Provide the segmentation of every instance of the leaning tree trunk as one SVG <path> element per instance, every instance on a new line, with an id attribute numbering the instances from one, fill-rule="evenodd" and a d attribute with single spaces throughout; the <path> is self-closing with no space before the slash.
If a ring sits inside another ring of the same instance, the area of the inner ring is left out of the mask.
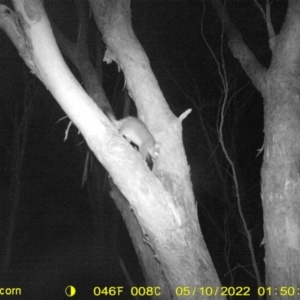
<path id="1" fill-rule="evenodd" d="M 12 39 L 20 54 L 32 71 L 46 86 L 83 135 L 87 143 L 98 159 L 109 172 L 114 182 L 129 202 L 122 202 L 128 215 L 125 220 L 133 220 L 137 223 L 139 230 L 136 235 L 131 229 L 131 236 L 136 239 L 136 249 L 149 282 L 161 287 L 161 297 L 165 299 L 176 299 L 186 295 L 191 299 L 210 299 L 211 295 L 196 287 L 219 287 L 220 283 L 200 231 L 195 200 L 193 196 L 189 170 L 182 141 L 182 122 L 187 112 L 177 119 L 171 112 L 160 90 L 152 71 L 147 57 L 132 31 L 130 17 L 130 4 L 129 0 L 117 1 L 113 0 L 99 1 L 90 1 L 94 15 L 108 48 L 105 58 L 109 60 L 115 60 L 124 72 L 129 92 L 136 104 L 140 118 L 145 122 L 157 140 L 162 142 L 161 153 L 155 164 L 154 172 L 151 172 L 140 156 L 116 130 L 94 102 L 87 95 L 67 67 L 58 49 L 40 0 L 15 0 L 14 5 L 17 11 L 22 17 L 16 22 L 16 15 L 7 8 L 1 11 L 1 19 L 7 22 L 2 27 Z M 222 299 L 217 290 L 213 290 L 218 294 L 214 299 Z M 183 288 L 191 285 L 193 289 Z"/>

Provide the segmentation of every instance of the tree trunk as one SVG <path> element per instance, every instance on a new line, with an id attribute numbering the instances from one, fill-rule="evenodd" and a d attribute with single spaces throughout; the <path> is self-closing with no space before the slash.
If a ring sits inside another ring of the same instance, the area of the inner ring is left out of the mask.
<path id="1" fill-rule="evenodd" d="M 222 20 L 226 34 L 229 40 L 229 46 L 235 58 L 239 60 L 243 68 L 256 88 L 261 92 L 264 99 L 264 115 L 265 119 L 264 128 L 265 135 L 264 146 L 264 160 L 261 174 L 262 178 L 262 193 L 264 220 L 266 279 L 265 286 L 272 287 L 266 291 L 266 296 L 270 299 L 285 299 L 287 295 L 295 296 L 291 291 L 287 294 L 285 287 L 291 287 L 297 295 L 297 288 L 300 284 L 300 228 L 300 207 L 299 203 L 300 195 L 300 101 L 299 76 L 300 54 L 299 42 L 300 38 L 300 2 L 296 0 L 289 0 L 286 18 L 279 34 L 275 36 L 269 13 L 263 11 L 269 35 L 269 43 L 272 53 L 272 60 L 269 69 L 265 69 L 256 59 L 253 54 L 243 41 L 241 35 L 231 21 L 220 0 L 211 0 L 217 13 Z"/>
<path id="2" fill-rule="evenodd" d="M 129 92 L 136 104 L 139 116 L 146 124 L 158 142 L 162 142 L 161 154 L 155 163 L 154 172 L 151 172 L 140 156 L 112 125 L 96 105 L 88 96 L 68 69 L 59 52 L 43 8 L 39 0 L 15 0 L 14 5 L 21 17 L 18 23 L 12 12 L 6 9 L 11 15 L 7 25 L 2 27 L 14 42 L 24 60 L 31 69 L 46 86 L 83 135 L 90 148 L 110 174 L 114 182 L 129 202 L 123 201 L 125 220 L 137 223 L 140 230 L 136 233 L 131 230 L 131 235 L 136 241 L 135 247 L 142 260 L 147 279 L 153 284 L 162 286 L 161 297 L 165 299 L 178 299 L 185 295 L 192 299 L 211 299 L 210 295 L 196 287 L 220 287 L 220 283 L 203 239 L 198 222 L 197 211 L 190 180 L 189 169 L 183 147 L 181 122 L 186 117 L 187 112 L 177 119 L 170 111 L 151 69 L 147 56 L 133 33 L 131 26 L 129 1 L 90 1 L 93 12 L 108 48 L 105 58 L 107 61 L 114 60 L 124 72 Z M 221 299 L 220 292 L 214 299 Z M 194 289 L 184 288 L 189 286 Z"/>
<path id="3" fill-rule="evenodd" d="M 262 193 L 264 216 L 265 247 L 266 255 L 265 261 L 266 265 L 266 286 L 279 287 L 291 286 L 296 288 L 300 283 L 300 242 L 299 238 L 300 234 L 300 209 L 299 205 L 300 191 L 300 107 L 298 79 L 293 80 L 291 75 L 283 76 L 278 74 L 278 72 L 274 72 L 268 79 L 268 90 L 267 88 L 264 95 L 265 103 L 265 128 L 264 157 L 262 172 Z"/>

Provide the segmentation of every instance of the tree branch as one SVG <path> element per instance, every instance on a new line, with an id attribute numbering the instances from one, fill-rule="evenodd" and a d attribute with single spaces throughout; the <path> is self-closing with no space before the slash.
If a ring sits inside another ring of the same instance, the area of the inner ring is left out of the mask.
<path id="1" fill-rule="evenodd" d="M 95 102 L 102 111 L 110 110 L 113 113 L 111 106 L 107 98 L 100 81 L 97 72 L 91 62 L 89 57 L 86 37 L 87 35 L 87 21 L 85 15 L 84 3 L 82 3 L 82 0 L 77 0 L 76 5 L 78 14 L 79 22 L 78 36 L 76 44 L 70 41 L 60 30 L 53 21 L 51 25 L 58 44 L 63 53 L 70 59 L 79 72 L 83 81 L 86 91 Z"/>
<path id="2" fill-rule="evenodd" d="M 273 50 L 274 44 L 275 32 L 272 24 L 271 15 L 271 8 L 269 0 L 266 0 L 266 13 L 263 9 L 258 0 L 254 0 L 254 2 L 258 8 L 261 12 L 264 19 L 266 23 L 268 33 L 269 41 L 269 45 L 271 50 Z"/>
<path id="3" fill-rule="evenodd" d="M 226 11 L 224 6 L 220 0 L 210 0 L 214 8 L 222 23 L 224 30 L 229 41 L 229 46 L 234 57 L 240 61 L 242 67 L 251 80 L 254 86 L 261 92 L 263 91 L 263 87 L 265 84 L 266 69 L 259 63 L 254 55 L 244 42 L 240 33 L 232 22 L 229 16 Z"/>

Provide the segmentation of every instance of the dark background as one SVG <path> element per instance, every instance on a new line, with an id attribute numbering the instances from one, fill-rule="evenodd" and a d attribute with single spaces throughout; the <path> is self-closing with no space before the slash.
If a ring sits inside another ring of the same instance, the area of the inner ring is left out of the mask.
<path id="1" fill-rule="evenodd" d="M 103 225 L 101 232 L 95 227 L 93 205 L 87 194 L 87 184 L 81 186 L 87 150 L 85 142 L 74 125 L 70 129 L 68 139 L 64 141 L 65 133 L 69 120 L 54 99 L 41 83 L 29 71 L 6 35 L 1 30 L 0 35 L 0 171 L 0 222 L 1 228 L 0 237 L 3 241 L 7 233 L 11 204 L 9 200 L 12 187 L 14 137 L 29 102 L 31 111 L 26 144 L 21 170 L 20 199 L 13 240 L 12 259 L 9 272 L 1 277 L 4 286 L 21 286 L 27 293 L 28 299 L 32 299 L 32 293 L 40 295 L 38 299 L 52 299 L 50 295 L 61 295 L 66 285 L 73 284 L 77 287 L 82 299 L 89 299 L 88 292 L 95 286 L 124 286 L 128 290 L 128 282 L 121 267 L 120 260 L 124 263 L 135 285 L 144 284 L 142 274 L 126 229 L 109 195 L 109 187 L 104 170 L 101 178 L 102 192 L 101 196 Z M 256 258 L 264 279 L 264 249 L 260 244 L 263 238 L 263 225 L 260 192 L 260 171 L 263 153 L 257 155 L 263 144 L 263 100 L 228 49 L 226 36 L 222 38 L 221 25 L 209 2 L 199 1 L 138 1 L 131 2 L 133 30 L 147 54 L 164 95 L 173 113 L 178 116 L 190 107 L 194 110 L 183 123 L 183 138 L 189 162 L 202 231 L 222 284 L 226 286 L 255 286 L 249 251 L 237 211 L 236 198 L 230 169 L 221 150 L 216 129 L 219 121 L 219 110 L 223 92 L 223 87 L 217 65 L 203 37 L 203 35 L 219 62 L 223 55 L 229 83 L 230 98 L 223 130 L 225 143 L 237 169 L 239 182 L 241 186 L 243 211 L 254 242 Z M 264 66 L 268 67 L 271 59 L 265 23 L 260 12 L 253 1 L 227 1 L 227 9 L 233 21 L 242 34 L 244 41 Z M 47 13 L 68 38 L 75 42 L 77 37 L 77 22 L 74 1 L 44 1 Z M 115 64 L 107 65 L 103 63 L 103 87 L 118 116 L 122 112 L 124 80 Z M 278 34 L 286 12 L 286 1 L 271 1 L 273 26 Z M 95 25 L 91 14 L 89 20 L 90 30 L 89 43 L 92 60 L 95 47 Z M 214 158 L 225 180 L 221 185 Z M 203 129 L 204 122 L 212 147 L 208 147 L 208 139 Z M 71 63 L 67 61 L 75 75 L 80 79 Z M 10 6 L 9 2 L 1 1 Z"/>

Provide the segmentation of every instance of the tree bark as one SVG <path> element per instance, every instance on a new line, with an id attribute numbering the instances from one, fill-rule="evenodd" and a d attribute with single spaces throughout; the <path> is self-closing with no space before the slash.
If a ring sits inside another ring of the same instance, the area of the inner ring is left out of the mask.
<path id="1" fill-rule="evenodd" d="M 264 128 L 265 135 L 264 146 L 264 159 L 261 173 L 262 179 L 262 196 L 264 220 L 264 229 L 266 280 L 265 285 L 273 289 L 272 294 L 267 298 L 272 299 L 277 288 L 277 294 L 276 299 L 282 299 L 287 296 L 281 293 L 281 287 L 295 287 L 296 292 L 300 282 L 300 208 L 299 204 L 300 194 L 300 134 L 300 100 L 299 79 L 300 51 L 299 47 L 300 35 L 300 2 L 296 0 L 290 0 L 288 7 L 286 18 L 279 34 L 272 38 L 271 48 L 272 54 L 272 61 L 268 70 L 261 66 L 242 39 L 241 35 L 231 21 L 220 0 L 211 0 L 217 13 L 224 23 L 224 29 L 229 41 L 229 46 L 233 54 L 239 61 L 254 85 L 262 94 L 264 101 L 264 115 L 265 119 Z"/>
<path id="2" fill-rule="evenodd" d="M 14 5 L 20 17 L 18 22 L 14 22 L 14 14 L 9 10 L 11 31 L 18 37 L 14 42 L 27 65 L 46 86 L 83 135 L 94 154 L 108 171 L 114 182 L 129 202 L 129 206 L 123 201 L 131 220 L 135 218 L 141 228 L 139 233 L 130 232 L 137 239 L 136 249 L 141 251 L 146 278 L 166 288 L 161 292 L 164 299 L 174 299 L 181 298 L 183 294 L 181 287 L 191 286 L 194 288 L 186 291 L 190 299 L 210 299 L 211 297 L 203 293 L 196 287 L 220 287 L 220 283 L 205 244 L 200 230 L 188 167 L 182 141 L 182 121 L 186 115 L 176 118 L 171 112 L 160 90 L 157 82 L 151 70 L 147 56 L 133 33 L 131 26 L 129 1 L 90 1 L 97 22 L 108 48 L 106 55 L 107 60 L 113 59 L 124 72 L 129 92 L 136 104 L 140 118 L 144 121 L 157 140 L 162 143 L 161 154 L 156 162 L 155 172 L 151 172 L 138 154 L 118 133 L 99 108 L 87 95 L 67 67 L 58 49 L 40 0 L 15 0 Z M 153 271 L 147 263 L 150 257 L 159 267 Z M 146 247 L 149 254 L 143 255 Z M 221 299 L 219 292 L 215 299 Z M 4 17 L 9 17 L 6 9 Z"/>

